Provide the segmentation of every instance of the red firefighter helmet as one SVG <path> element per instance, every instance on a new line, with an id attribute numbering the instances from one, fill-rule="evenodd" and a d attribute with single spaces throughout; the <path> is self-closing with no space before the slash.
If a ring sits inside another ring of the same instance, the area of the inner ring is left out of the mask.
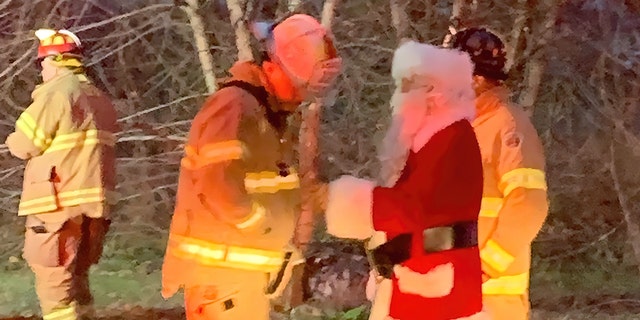
<path id="1" fill-rule="evenodd" d="M 319 97 L 326 93 L 327 89 L 333 84 L 341 71 L 342 61 L 334 45 L 332 37 L 327 29 L 317 20 L 311 16 L 304 14 L 293 14 L 275 23 L 261 22 L 254 22 L 251 26 L 254 36 L 264 44 L 269 59 L 281 67 L 296 87 L 303 92 L 303 96 L 310 97 Z"/>
<path id="2" fill-rule="evenodd" d="M 36 37 L 39 39 L 38 54 L 38 60 L 49 56 L 66 55 L 81 58 L 81 41 L 75 34 L 67 30 L 40 29 L 35 32 Z"/>

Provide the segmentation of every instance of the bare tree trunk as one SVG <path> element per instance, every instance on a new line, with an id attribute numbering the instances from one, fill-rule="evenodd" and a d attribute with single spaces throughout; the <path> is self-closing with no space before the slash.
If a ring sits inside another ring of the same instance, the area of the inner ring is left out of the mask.
<path id="1" fill-rule="evenodd" d="M 406 8 L 409 0 L 390 0 L 390 6 L 392 22 L 394 27 L 396 31 L 396 36 L 398 40 L 408 37 L 409 33 L 410 26 L 410 22 L 408 14 L 406 12 Z"/>
<path id="2" fill-rule="evenodd" d="M 235 31 L 236 37 L 236 44 L 238 51 L 238 61 L 250 61 L 254 59 L 250 44 L 250 33 L 243 19 L 243 7 L 247 0 L 227 0 L 227 6 L 229 11 L 230 19 Z"/>
<path id="3" fill-rule="evenodd" d="M 527 8 L 527 0 L 518 0 L 517 4 L 516 13 L 511 33 L 508 42 L 506 57 L 506 62 L 505 69 L 507 73 L 515 62 L 521 38 L 521 35 L 525 27 L 528 13 Z"/>
<path id="4" fill-rule="evenodd" d="M 183 9 L 188 16 L 193 33 L 203 74 L 204 76 L 208 92 L 212 93 L 217 90 L 216 79 L 213 68 L 213 58 L 209 48 L 209 44 L 207 39 L 203 22 L 201 16 L 197 13 L 198 5 L 198 0 L 186 0 L 187 5 L 182 6 Z"/>
<path id="5" fill-rule="evenodd" d="M 518 102 L 524 109 L 530 117 L 533 113 L 535 104 L 546 67 L 546 47 L 552 37 L 560 6 L 566 1 L 562 0 L 555 3 L 550 7 L 545 20 L 544 29 L 539 41 L 536 46 L 539 50 L 532 50 L 535 52 L 528 63 L 524 81 L 525 85 L 523 90 L 519 97 Z"/>
<path id="6" fill-rule="evenodd" d="M 300 129 L 300 171 L 303 183 L 310 181 L 314 182 L 317 181 L 318 171 L 317 165 L 319 124 L 320 124 L 320 110 L 324 101 L 317 101 L 310 104 L 307 110 L 303 110 L 302 119 L 302 123 Z M 302 204 L 301 212 L 296 227 L 296 233 L 295 240 L 300 248 L 305 248 L 312 238 L 315 223 L 313 203 L 306 202 Z M 324 4 L 322 15 L 321 22 L 326 28 L 330 30 L 337 0 L 327 0 Z M 303 184 L 301 193 L 310 192 L 314 188 Z M 311 199 L 312 197 L 303 196 L 303 199 Z M 332 88 L 330 95 L 335 93 Z"/>
<path id="7" fill-rule="evenodd" d="M 633 251 L 636 261 L 640 262 L 640 212 L 635 211 L 633 203 L 627 196 L 627 192 L 620 181 L 620 175 L 616 161 L 616 149 L 615 145 L 616 143 L 615 139 L 612 139 L 610 145 L 610 155 L 611 159 L 610 168 L 611 176 L 613 181 L 619 203 L 623 213 L 627 228 L 627 240 Z M 617 128 L 613 131 L 625 130 L 622 128 Z M 640 264 L 636 264 L 639 271 L 640 271 Z"/>
<path id="8" fill-rule="evenodd" d="M 288 0 L 287 3 L 287 8 L 289 12 L 293 12 L 295 10 L 300 6 L 301 2 L 300 0 Z"/>
<path id="9" fill-rule="evenodd" d="M 467 0 L 454 0 L 452 6 L 452 11 L 451 16 L 449 20 L 450 22 L 449 31 L 445 37 L 444 37 L 442 45 L 446 47 L 450 46 L 450 42 L 453 34 L 457 32 L 459 28 L 463 27 L 461 21 Z"/>

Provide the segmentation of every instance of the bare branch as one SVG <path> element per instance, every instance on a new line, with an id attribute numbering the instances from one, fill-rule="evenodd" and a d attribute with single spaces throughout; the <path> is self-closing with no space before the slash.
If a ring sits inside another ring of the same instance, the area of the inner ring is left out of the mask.
<path id="1" fill-rule="evenodd" d="M 527 68 L 525 82 L 526 85 L 519 97 L 518 103 L 521 105 L 530 116 L 533 114 L 535 104 L 541 85 L 544 72 L 546 68 L 546 51 L 547 43 L 552 39 L 555 24 L 557 20 L 559 9 L 563 1 L 559 1 L 558 3 L 551 4 L 545 20 L 543 31 L 539 41 L 534 45 L 540 48 L 534 56 L 530 58 Z"/>
<path id="2" fill-rule="evenodd" d="M 209 93 L 214 93 L 217 89 L 216 78 L 213 69 L 213 58 L 209 48 L 209 44 L 206 35 L 201 17 L 197 12 L 198 6 L 198 0 L 186 0 L 188 6 L 182 6 L 183 10 L 187 13 L 196 43 L 196 46 L 207 88 Z"/>
<path id="3" fill-rule="evenodd" d="M 230 19 L 235 31 L 236 39 L 236 44 L 238 51 L 238 61 L 250 61 L 254 59 L 250 44 L 250 34 L 243 17 L 244 17 L 243 8 L 243 0 L 227 0 L 227 4 L 230 14 Z"/>
<path id="4" fill-rule="evenodd" d="M 205 96 L 208 94 L 204 94 L 200 93 L 202 94 L 196 94 L 182 97 L 168 103 L 159 105 L 155 107 L 144 110 L 130 115 L 125 117 L 118 120 L 120 122 L 126 121 L 140 116 L 146 114 L 177 104 L 187 100 Z"/>
<path id="5" fill-rule="evenodd" d="M 111 23 L 116 21 L 125 19 L 133 16 L 138 15 L 151 11 L 162 9 L 169 9 L 173 7 L 173 5 L 167 4 L 155 4 L 157 5 L 152 5 L 135 10 L 125 14 L 120 15 L 101 21 L 76 28 L 71 31 L 77 32 L 81 32 L 100 27 Z"/>
<path id="6" fill-rule="evenodd" d="M 406 12 L 408 1 L 406 0 L 390 0 L 390 6 L 392 22 L 396 32 L 397 39 L 401 39 L 408 36 L 409 31 L 410 27 L 410 20 L 408 15 Z"/>

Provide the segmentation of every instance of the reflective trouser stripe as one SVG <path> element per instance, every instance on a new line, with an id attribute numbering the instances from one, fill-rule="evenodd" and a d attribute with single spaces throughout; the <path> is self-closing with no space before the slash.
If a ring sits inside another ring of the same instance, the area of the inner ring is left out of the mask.
<path id="1" fill-rule="evenodd" d="M 205 241 L 203 240 L 171 234 L 169 240 L 170 252 L 174 255 L 182 259 L 193 260 L 203 265 L 267 272 L 274 272 L 279 270 L 284 260 L 284 253 L 279 251 L 233 246 Z"/>
<path id="2" fill-rule="evenodd" d="M 482 286 L 483 294 L 490 295 L 520 295 L 525 294 L 529 286 L 529 272 L 511 276 L 504 276 L 497 278 L 493 278 L 486 281 Z"/>
<path id="3" fill-rule="evenodd" d="M 43 315 L 43 320 L 76 320 L 77 318 L 77 313 L 75 308 L 73 304 L 63 308 L 59 308 L 54 310 L 53 311 Z"/>

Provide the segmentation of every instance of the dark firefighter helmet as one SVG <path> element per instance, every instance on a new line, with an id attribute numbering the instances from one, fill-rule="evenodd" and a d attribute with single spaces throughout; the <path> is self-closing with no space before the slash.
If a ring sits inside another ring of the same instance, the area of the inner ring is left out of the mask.
<path id="1" fill-rule="evenodd" d="M 499 80 L 506 80 L 509 76 L 505 73 L 506 53 L 503 42 L 498 36 L 484 28 L 469 28 L 463 30 L 457 31 L 450 40 L 450 47 L 460 50 L 469 54 L 475 66 L 474 74 L 482 76 L 490 79 Z"/>

